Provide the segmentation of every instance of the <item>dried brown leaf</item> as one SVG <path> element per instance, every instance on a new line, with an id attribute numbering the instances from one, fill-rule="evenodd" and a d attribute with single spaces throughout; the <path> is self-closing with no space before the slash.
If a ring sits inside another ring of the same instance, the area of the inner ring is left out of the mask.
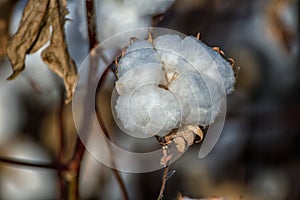
<path id="1" fill-rule="evenodd" d="M 65 102 L 68 103 L 70 102 L 73 96 L 74 92 L 75 84 L 77 77 L 77 72 L 75 64 L 68 52 L 65 36 L 64 28 L 65 20 L 65 15 L 67 14 L 66 5 L 66 0 L 50 0 L 49 10 L 49 14 L 52 27 L 53 30 L 51 36 L 51 41 L 50 46 L 45 49 L 42 53 L 42 57 L 45 63 L 47 63 L 51 70 L 55 72 L 56 74 L 64 79 L 64 84 L 66 89 L 67 95 Z"/>
<path id="2" fill-rule="evenodd" d="M 28 53 L 30 54 L 35 52 L 37 51 L 46 44 L 50 37 L 50 24 L 48 20 L 49 17 L 47 16 L 45 21 L 44 19 L 42 26 L 41 25 L 39 33 L 38 35 L 35 41 L 35 42 Z M 48 16 L 48 13 L 47 14 Z"/>
<path id="3" fill-rule="evenodd" d="M 173 140 L 176 146 L 176 149 L 181 153 L 183 153 L 185 149 L 185 142 L 183 138 L 184 137 L 175 137 Z"/>
<path id="4" fill-rule="evenodd" d="M 187 129 L 192 131 L 194 133 L 200 137 L 200 142 L 202 140 L 204 135 L 202 130 L 201 130 L 199 126 L 193 125 L 187 125 Z"/>
<path id="5" fill-rule="evenodd" d="M 14 6 L 17 1 L 18 0 L 10 0 L 8 1 L 0 1 L 0 59 L 6 55 L 6 48 L 9 37 L 9 32 L 8 30 L 10 22 L 11 16 Z"/>
<path id="6" fill-rule="evenodd" d="M 13 70 L 13 74 L 7 79 L 9 80 L 13 79 L 24 69 L 25 65 L 25 58 L 26 54 L 30 52 L 30 50 L 34 45 L 37 41 L 38 36 L 40 32 L 40 30 L 44 23 L 45 18 L 47 11 L 49 0 L 29 0 L 27 3 L 23 12 L 22 18 L 19 27 L 17 31 L 14 35 L 9 41 L 7 47 L 7 54 L 12 64 Z"/>
<path id="7" fill-rule="evenodd" d="M 274 39 L 278 40 L 287 51 L 291 51 L 292 48 L 297 38 L 297 34 L 293 28 L 289 24 L 285 22 L 284 17 L 284 12 L 286 12 L 287 8 L 292 7 L 293 7 L 293 3 L 297 1 L 294 0 L 272 0 L 274 1 L 270 1 L 268 6 L 267 7 L 266 18 L 267 16 L 267 23 L 268 23 L 266 27 L 268 28 L 269 32 Z"/>

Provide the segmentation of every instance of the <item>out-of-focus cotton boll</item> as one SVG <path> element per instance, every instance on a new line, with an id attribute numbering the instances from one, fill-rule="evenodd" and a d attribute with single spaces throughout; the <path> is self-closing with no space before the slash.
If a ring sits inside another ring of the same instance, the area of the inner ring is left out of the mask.
<path id="1" fill-rule="evenodd" d="M 129 96 L 121 96 L 117 99 L 116 110 L 118 117 L 123 125 L 126 131 L 131 132 L 128 134 L 138 137 L 147 137 L 157 135 L 164 135 L 174 128 L 177 128 L 180 121 L 181 114 L 180 105 L 175 95 L 165 90 L 154 85 L 147 85 L 136 90 Z"/>
<path id="2" fill-rule="evenodd" d="M 19 167 L 11 165 L 6 165 L 2 167 L 0 174 L 0 189 L 1 187 L 0 199 L 54 199 L 56 194 L 56 179 L 55 181 L 56 174 L 55 172 L 44 169 L 42 171 L 37 168 L 33 169 L 29 169 L 24 167 Z M 49 156 L 41 146 L 34 142 L 28 139 L 19 140 L 13 141 L 3 147 L 3 151 L 4 155 L 32 161 L 50 162 Z"/>
<path id="3" fill-rule="evenodd" d="M 20 80 L 16 82 L 8 82 L 6 79 L 11 72 L 10 67 L 7 60 L 1 65 L 0 76 L 0 113 L 0 146 L 8 141 L 16 135 L 18 130 L 22 125 L 24 117 L 24 110 L 21 109 L 20 103 L 18 99 L 18 95 L 16 92 L 18 87 L 18 83 L 23 82 Z"/>
<path id="4" fill-rule="evenodd" d="M 131 7 L 136 10 L 136 11 L 140 16 L 147 15 L 151 15 L 164 12 L 173 4 L 175 0 L 140 0 L 138 1 L 134 0 L 124 0 L 123 2 L 127 7 Z"/>
<path id="5" fill-rule="evenodd" d="M 99 1 L 96 1 L 96 9 L 98 38 L 102 41 L 115 34 L 134 28 L 141 27 L 150 26 L 152 22 L 152 15 L 153 15 L 165 12 L 172 4 L 175 0 L 121 0 L 103 0 Z"/>
<path id="6" fill-rule="evenodd" d="M 149 26 L 151 23 L 151 19 L 141 18 L 133 7 L 135 4 L 129 6 L 123 5 L 122 1 L 114 0 L 104 0 L 102 1 L 96 1 L 96 8 L 97 24 L 98 38 L 102 41 L 111 36 L 120 32 L 130 29 L 138 27 Z"/>
<path id="7" fill-rule="evenodd" d="M 227 94 L 233 90 L 235 80 L 233 70 L 229 63 L 220 55 L 212 50 L 208 46 L 192 37 L 188 37 L 182 38 L 176 35 L 167 35 L 159 36 L 153 40 L 153 44 L 146 41 L 138 41 L 133 43 L 127 50 L 128 52 L 120 60 L 118 68 L 119 80 L 116 81 L 116 88 L 118 95 L 116 102 L 113 102 L 116 111 L 117 121 L 120 120 L 121 128 L 125 129 L 127 133 L 145 137 L 156 135 L 163 136 L 169 133 L 173 130 L 183 125 L 195 125 L 208 126 L 213 123 L 219 112 Z"/>

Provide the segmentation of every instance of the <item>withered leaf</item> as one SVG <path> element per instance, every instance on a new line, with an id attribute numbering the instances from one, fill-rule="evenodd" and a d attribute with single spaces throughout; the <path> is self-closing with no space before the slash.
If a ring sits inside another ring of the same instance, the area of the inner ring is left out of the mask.
<path id="1" fill-rule="evenodd" d="M 43 61 L 49 65 L 50 69 L 56 73 L 56 74 L 64 79 L 64 84 L 66 89 L 67 95 L 65 102 L 68 103 L 70 102 L 73 96 L 75 87 L 75 83 L 77 78 L 77 72 L 75 64 L 68 52 L 65 36 L 64 27 L 65 20 L 65 16 L 67 13 L 66 4 L 66 0 L 50 0 L 49 10 L 49 14 L 52 27 L 53 30 L 51 36 L 51 41 L 50 46 L 45 49 L 42 53 L 42 57 Z"/>
<path id="2" fill-rule="evenodd" d="M 7 78 L 9 80 L 13 79 L 25 68 L 25 56 L 30 50 L 34 44 L 39 42 L 37 38 L 40 32 L 40 30 L 44 23 L 45 18 L 47 11 L 49 0 L 29 0 L 27 3 L 23 12 L 22 18 L 19 27 L 17 31 L 12 38 L 8 41 L 7 50 L 7 54 L 12 64 L 13 70 L 13 74 Z"/>
<path id="3" fill-rule="evenodd" d="M 204 135 L 202 130 L 201 130 L 199 126 L 193 125 L 187 125 L 187 129 L 192 131 L 194 133 L 200 137 L 200 142 L 203 138 L 203 134 Z"/>
<path id="4" fill-rule="evenodd" d="M 11 14 L 13 10 L 14 6 L 17 2 L 17 0 L 10 0 L 8 1 L 0 1 L 0 41 L 0 59 L 6 55 L 6 48 L 9 37 L 9 30 L 8 30 L 11 18 Z"/>
<path id="5" fill-rule="evenodd" d="M 50 25 L 49 20 L 48 13 L 47 11 L 47 16 L 43 22 L 42 27 L 41 25 L 40 30 L 36 39 L 33 45 L 30 49 L 28 53 L 29 54 L 33 53 L 37 51 L 46 44 L 50 37 Z"/>
<path id="6" fill-rule="evenodd" d="M 184 137 L 175 137 L 173 140 L 176 145 L 176 149 L 181 153 L 183 153 L 185 149 L 185 142 L 183 138 Z"/>

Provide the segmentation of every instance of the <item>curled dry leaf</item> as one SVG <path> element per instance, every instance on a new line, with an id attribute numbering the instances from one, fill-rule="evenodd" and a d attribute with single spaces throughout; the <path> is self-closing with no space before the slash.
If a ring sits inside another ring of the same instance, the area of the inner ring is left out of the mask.
<path id="1" fill-rule="evenodd" d="M 74 93 L 76 78 L 77 80 L 77 72 L 75 64 L 68 52 L 65 36 L 64 28 L 65 20 L 65 15 L 67 14 L 66 5 L 66 0 L 50 0 L 49 10 L 49 14 L 51 23 L 53 29 L 51 37 L 51 41 L 50 46 L 45 49 L 42 53 L 42 57 L 43 61 L 49 65 L 50 69 L 54 71 L 57 75 L 63 78 L 65 86 L 67 92 L 66 103 L 70 102 Z"/>
<path id="2" fill-rule="evenodd" d="M 26 54 L 34 53 L 47 43 L 50 37 L 50 26 L 52 26 L 52 30 L 50 42 L 50 46 L 45 49 L 42 53 L 42 59 L 49 67 L 54 72 L 63 79 L 67 94 L 66 97 L 66 103 L 70 102 L 74 93 L 75 84 L 77 77 L 77 72 L 75 64 L 68 51 L 65 37 L 64 26 L 66 20 L 65 17 L 67 13 L 66 4 L 66 0 L 29 0 L 26 5 L 18 30 L 14 36 L 9 40 L 7 48 L 7 55 L 9 56 L 13 69 L 13 74 L 7 79 L 9 80 L 13 79 L 25 68 L 25 58 Z"/>
<path id="3" fill-rule="evenodd" d="M 14 6 L 17 2 L 17 0 L 8 0 L 6 1 L 0 1 L 0 59 L 6 55 L 6 48 L 9 37 L 9 27 L 11 16 Z"/>
<path id="4" fill-rule="evenodd" d="M 13 70 L 13 74 L 7 78 L 9 80 L 13 79 L 25 68 L 25 56 L 35 44 L 41 42 L 36 40 L 40 32 L 41 28 L 44 24 L 45 18 L 47 11 L 49 0 L 29 0 L 23 12 L 22 18 L 17 32 L 14 35 L 9 41 L 7 47 L 7 54 L 12 64 Z M 39 44 L 36 45 L 40 46 Z"/>
<path id="5" fill-rule="evenodd" d="M 199 126 L 193 125 L 187 125 L 187 129 L 191 131 L 200 137 L 200 142 L 203 138 L 203 131 L 201 130 Z"/>
<path id="6" fill-rule="evenodd" d="M 288 12 L 286 8 L 293 7 L 293 4 L 297 1 L 293 0 L 272 0 L 274 1 L 269 1 L 267 8 L 266 16 L 267 20 L 267 27 L 270 33 L 274 38 L 274 39 L 278 40 L 287 51 L 291 51 L 292 48 L 297 38 L 297 34 L 295 31 L 284 19 L 285 12 Z"/>

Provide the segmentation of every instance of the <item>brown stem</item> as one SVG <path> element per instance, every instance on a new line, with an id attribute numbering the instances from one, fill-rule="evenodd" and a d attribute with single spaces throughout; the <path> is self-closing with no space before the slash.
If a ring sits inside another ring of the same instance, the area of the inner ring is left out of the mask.
<path id="1" fill-rule="evenodd" d="M 60 105 L 59 104 L 58 121 L 58 125 L 59 129 L 58 134 L 59 135 L 58 140 L 58 148 L 57 163 L 60 163 L 60 165 L 58 165 L 57 171 L 59 187 L 59 199 L 61 200 L 65 199 L 65 197 L 67 193 L 66 182 L 63 175 L 65 169 L 63 165 L 64 161 L 63 162 L 64 146 L 64 139 L 63 116 L 65 104 L 64 101 L 64 93 L 62 90 Z"/>
<path id="2" fill-rule="evenodd" d="M 167 164 L 164 168 L 163 178 L 160 190 L 159 196 L 158 196 L 157 200 L 162 200 L 164 196 L 166 186 L 168 171 L 169 173 L 169 165 Z"/>
<path id="3" fill-rule="evenodd" d="M 93 72 L 97 66 L 97 60 L 94 55 L 92 51 L 98 44 L 96 33 L 95 17 L 94 2 L 93 0 L 86 0 L 87 23 L 88 23 L 89 47 L 91 54 L 90 60 L 91 59 L 89 72 L 89 76 L 86 97 L 85 102 L 88 107 L 84 111 L 84 115 L 83 122 L 80 128 L 80 132 L 85 132 L 84 137 L 86 137 L 89 131 L 90 121 L 90 106 L 92 103 L 90 98 L 91 91 L 91 87 L 90 87 L 92 83 L 91 78 L 94 74 Z M 85 152 L 85 147 L 79 136 L 77 138 L 74 155 L 68 163 L 68 170 L 64 174 L 65 180 L 67 180 L 69 189 L 68 194 L 68 199 L 77 200 L 79 197 L 79 180 L 81 163 Z"/>
<path id="4" fill-rule="evenodd" d="M 121 192 L 122 195 L 124 200 L 129 200 L 129 195 L 126 188 L 123 178 L 121 176 L 120 172 L 114 168 L 112 168 L 113 175 L 116 177 L 118 184 L 120 188 Z M 111 139 L 105 126 L 103 122 L 102 116 L 101 115 L 99 111 L 99 109 L 96 105 L 96 113 L 98 121 L 99 122 L 101 127 L 103 131 L 103 132 L 108 139 Z M 100 86 L 101 86 L 102 81 L 104 81 L 101 76 L 99 87 Z M 114 161 L 112 158 L 111 162 L 114 167 Z M 106 69 L 108 70 L 104 71 L 107 73 L 109 68 Z M 110 152 L 109 152 L 110 154 L 112 153 Z M 112 157 L 111 155 L 110 157 Z"/>

